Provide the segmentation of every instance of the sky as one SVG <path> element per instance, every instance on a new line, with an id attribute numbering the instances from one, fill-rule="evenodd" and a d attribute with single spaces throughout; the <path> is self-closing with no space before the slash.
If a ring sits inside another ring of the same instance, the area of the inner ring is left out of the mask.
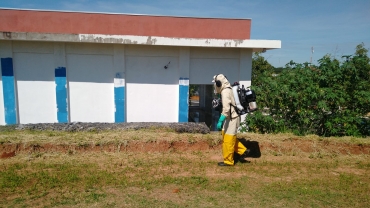
<path id="1" fill-rule="evenodd" d="M 0 7 L 9 8 L 74 11 L 133 14 L 140 14 L 174 16 L 199 17 L 222 18 L 247 18 L 252 20 L 251 39 L 274 40 L 281 40 L 281 49 L 269 50 L 262 54 L 270 64 L 276 67 L 283 67 L 292 60 L 297 63 L 311 62 L 316 65 L 319 59 L 328 54 L 332 57 L 341 60 L 342 55 L 353 55 L 358 44 L 365 43 L 365 48 L 370 49 L 370 0 L 10 0 L 0 0 Z"/>

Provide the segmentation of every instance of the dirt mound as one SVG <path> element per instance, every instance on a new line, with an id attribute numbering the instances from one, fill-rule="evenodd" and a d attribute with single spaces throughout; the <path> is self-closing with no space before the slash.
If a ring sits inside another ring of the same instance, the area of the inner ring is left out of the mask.
<path id="1" fill-rule="evenodd" d="M 4 132 L 0 137 L 0 158 L 9 158 L 21 153 L 27 153 L 31 154 L 35 153 L 58 152 L 70 154 L 89 152 L 143 152 L 192 151 L 221 150 L 222 140 L 220 133 L 210 132 L 209 128 L 203 123 L 121 123 L 117 124 L 113 123 L 87 123 L 75 122 L 77 123 L 55 124 L 35 124 L 4 126 L 0 126 L 0 132 Z M 320 157 L 342 155 L 351 155 L 370 154 L 370 145 L 367 139 L 343 138 L 321 138 L 316 136 L 308 137 L 297 137 L 289 134 L 277 135 L 265 135 L 250 133 L 238 134 L 238 139 L 248 148 L 256 149 L 255 154 L 259 157 L 266 154 L 275 156 L 308 154 L 312 157 Z M 112 131 L 114 130 L 125 130 L 123 131 Z"/>
<path id="2" fill-rule="evenodd" d="M 151 152 L 176 152 L 197 151 L 222 150 L 222 141 L 214 142 L 214 140 L 196 140 L 192 141 L 188 140 L 166 141 L 165 140 L 149 141 L 143 141 L 139 140 L 133 141 L 115 141 L 113 140 L 103 144 L 94 142 L 82 143 L 55 143 L 51 142 L 41 143 L 19 143 L 5 142 L 0 144 L 0 158 L 3 159 L 13 157 L 20 153 L 34 154 L 45 153 L 55 153 L 76 154 L 88 152 L 136 152 L 140 153 Z M 258 158 L 262 155 L 270 155 L 279 156 L 286 155 L 290 156 L 301 155 L 308 155 L 311 157 L 331 157 L 339 155 L 370 155 L 370 144 L 360 144 L 340 142 L 332 142 L 300 139 L 277 141 L 259 141 L 247 140 L 244 138 L 238 138 L 247 148 L 251 150 L 249 157 Z"/>

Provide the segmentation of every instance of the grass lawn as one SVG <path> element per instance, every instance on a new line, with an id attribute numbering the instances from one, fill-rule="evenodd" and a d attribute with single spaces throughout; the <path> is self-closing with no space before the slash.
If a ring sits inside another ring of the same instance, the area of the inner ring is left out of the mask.
<path id="1" fill-rule="evenodd" d="M 151 129 L 103 132 L 55 132 L 15 131 L 3 132 L 0 136 L 0 154 L 8 153 L 14 149 L 16 154 L 12 157 L 0 159 L 0 207 L 368 207 L 370 203 L 370 138 L 323 138 L 315 136 L 300 137 L 289 134 L 268 135 L 250 134 L 242 134 L 237 137 L 258 142 L 262 153 L 261 158 L 247 158 L 247 162 L 239 163 L 232 167 L 218 167 L 216 163 L 222 161 L 220 134 L 180 134 L 167 130 Z"/>

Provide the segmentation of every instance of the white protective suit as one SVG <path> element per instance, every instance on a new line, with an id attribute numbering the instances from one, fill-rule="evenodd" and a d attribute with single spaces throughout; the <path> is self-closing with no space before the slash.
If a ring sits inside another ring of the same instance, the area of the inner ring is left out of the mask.
<path id="1" fill-rule="evenodd" d="M 243 155 L 247 149 L 236 137 L 238 127 L 240 126 L 240 122 L 241 118 L 237 113 L 234 106 L 236 105 L 232 89 L 230 84 L 226 77 L 222 74 L 214 75 L 214 81 L 213 79 L 215 89 L 217 93 L 221 94 L 222 106 L 223 106 L 221 114 L 227 117 L 226 118 L 222 130 L 223 143 L 222 146 L 222 151 L 224 160 L 223 164 L 218 163 L 221 166 L 230 166 L 234 165 L 234 152 L 238 153 L 239 155 Z M 222 86 L 216 86 L 220 84 Z"/>

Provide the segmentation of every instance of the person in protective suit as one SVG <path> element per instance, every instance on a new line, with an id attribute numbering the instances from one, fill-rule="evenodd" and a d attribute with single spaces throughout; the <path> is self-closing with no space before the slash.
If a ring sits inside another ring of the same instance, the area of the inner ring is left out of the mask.
<path id="1" fill-rule="evenodd" d="M 226 77 L 222 74 L 218 74 L 213 77 L 213 80 L 216 93 L 221 94 L 222 106 L 222 111 L 219 119 L 217 125 L 217 129 L 222 131 L 223 142 L 222 147 L 222 152 L 224 161 L 217 164 L 220 166 L 234 166 L 234 152 L 242 156 L 247 155 L 249 151 L 247 149 L 236 137 L 238 127 L 239 127 L 241 120 L 240 116 L 237 113 L 235 107 L 236 105 L 232 89 L 230 84 Z"/>

